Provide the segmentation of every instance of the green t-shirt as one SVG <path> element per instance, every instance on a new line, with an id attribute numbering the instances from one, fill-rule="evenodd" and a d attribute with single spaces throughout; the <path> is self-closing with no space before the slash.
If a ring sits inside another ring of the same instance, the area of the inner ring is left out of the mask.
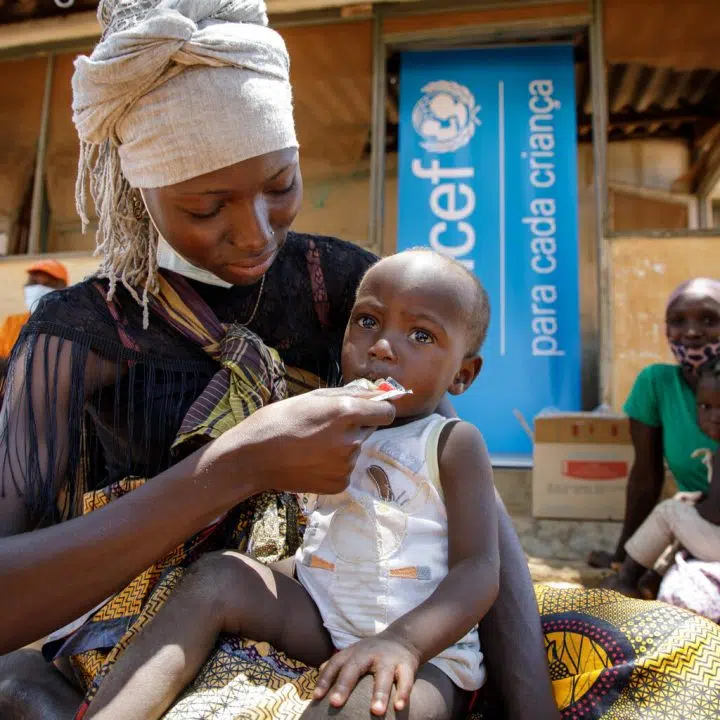
<path id="1" fill-rule="evenodd" d="M 681 491 L 708 491 L 708 471 L 701 452 L 692 457 L 696 450 L 717 451 L 718 444 L 701 431 L 697 423 L 695 395 L 683 378 L 679 366 L 663 364 L 657 364 L 645 368 L 638 376 L 624 407 L 624 412 L 631 418 L 652 427 L 661 427 L 665 460 Z"/>

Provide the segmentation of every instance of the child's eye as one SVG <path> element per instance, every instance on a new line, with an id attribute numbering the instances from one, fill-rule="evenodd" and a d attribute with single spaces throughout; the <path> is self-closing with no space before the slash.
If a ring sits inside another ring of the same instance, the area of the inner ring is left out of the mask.
<path id="1" fill-rule="evenodd" d="M 363 329 L 374 329 L 377 325 L 375 319 L 370 316 L 366 315 L 361 315 L 356 319 L 356 323 Z"/>
<path id="2" fill-rule="evenodd" d="M 431 344 L 434 342 L 434 338 L 431 333 L 421 329 L 415 329 L 411 334 L 411 338 L 415 341 L 422 344 Z"/>

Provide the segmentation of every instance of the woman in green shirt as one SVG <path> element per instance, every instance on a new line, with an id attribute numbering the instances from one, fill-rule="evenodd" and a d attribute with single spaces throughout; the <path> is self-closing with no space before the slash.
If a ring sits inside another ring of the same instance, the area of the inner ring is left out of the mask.
<path id="1" fill-rule="evenodd" d="M 593 567 L 609 567 L 624 560 L 626 542 L 648 516 L 660 498 L 664 479 L 665 463 L 673 474 L 680 491 L 708 491 L 708 470 L 698 450 L 717 450 L 718 444 L 701 431 L 697 422 L 695 396 L 698 368 L 720 354 L 720 279 L 696 278 L 681 285 L 671 294 L 666 309 L 666 335 L 678 365 L 658 364 L 647 367 L 639 374 L 623 409 L 629 417 L 635 455 L 635 461 L 628 480 L 626 510 L 621 535 L 615 552 L 592 551 L 587 562 Z"/>

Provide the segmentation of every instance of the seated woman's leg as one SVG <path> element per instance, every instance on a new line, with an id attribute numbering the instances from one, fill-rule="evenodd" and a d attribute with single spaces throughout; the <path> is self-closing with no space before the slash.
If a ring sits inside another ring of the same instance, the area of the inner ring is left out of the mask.
<path id="1" fill-rule="evenodd" d="M 471 693 L 461 690 L 454 685 L 447 675 L 430 663 L 419 668 L 407 707 L 399 713 L 394 710 L 394 697 L 390 698 L 388 709 L 383 718 L 387 720 L 451 720 L 462 717 L 469 704 Z M 319 720 L 330 717 L 340 720 L 363 720 L 372 718 L 370 710 L 373 695 L 374 677 L 367 674 L 356 686 L 345 705 L 341 708 L 332 707 L 328 701 L 329 694 L 322 700 L 314 703 L 302 714 L 302 720 Z"/>
<path id="2" fill-rule="evenodd" d="M 103 720 L 140 720 L 160 717 L 195 676 L 207 659 L 220 633 L 233 633 L 268 643 L 308 664 L 318 665 L 330 657 L 332 646 L 317 609 L 304 588 L 291 578 L 236 552 L 227 551 L 204 556 L 191 568 L 165 604 L 147 626 L 141 630 L 104 679 L 85 717 Z"/>
<path id="3" fill-rule="evenodd" d="M 510 519 L 498 495 L 499 544 L 500 550 L 500 584 L 499 595 L 491 610 L 480 623 L 480 638 L 489 680 L 503 701 L 506 716 L 514 720 L 555 720 L 560 717 L 552 690 L 542 628 L 526 557 Z"/>
<path id="4" fill-rule="evenodd" d="M 82 702 L 82 694 L 51 664 L 45 661 L 40 652 L 27 649 L 17 651 L 0 657 L 0 717 L 4 720 L 66 720 L 73 717 Z"/>

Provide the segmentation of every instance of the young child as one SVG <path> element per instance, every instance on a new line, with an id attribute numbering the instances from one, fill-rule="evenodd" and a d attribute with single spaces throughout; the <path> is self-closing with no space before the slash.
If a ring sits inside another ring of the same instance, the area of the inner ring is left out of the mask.
<path id="1" fill-rule="evenodd" d="M 655 566 L 664 555 L 673 555 L 681 547 L 687 549 L 697 560 L 720 561 L 720 480 L 716 477 L 716 483 L 711 482 L 707 497 L 694 493 L 679 493 L 674 497 L 658 504 L 648 518 L 625 544 L 627 555 L 617 574 L 607 579 L 604 586 L 632 597 L 650 597 L 657 591 L 663 570 Z M 715 360 L 700 368 L 696 393 L 697 417 L 698 423 L 703 432 L 716 442 L 720 441 L 720 360 Z M 712 478 L 711 461 L 712 451 L 708 449 L 706 453 L 708 472 Z"/>
<path id="2" fill-rule="evenodd" d="M 322 667 L 314 697 L 341 708 L 359 683 L 372 682 L 371 713 L 412 718 L 454 718 L 466 710 L 473 692 L 483 685 L 485 677 L 476 624 L 493 605 L 499 582 L 499 559 L 494 489 L 488 455 L 479 431 L 469 423 L 446 419 L 435 412 L 446 393 L 458 395 L 468 390 L 481 368 L 480 350 L 489 324 L 488 296 L 476 278 L 457 262 L 430 251 L 414 250 L 383 260 L 370 269 L 360 285 L 342 346 L 342 369 L 345 381 L 391 377 L 413 392 L 396 400 L 396 423 L 374 433 L 363 443 L 347 489 L 338 495 L 317 497 L 309 511 L 304 541 L 293 560 L 266 567 L 241 554 L 229 551 L 201 558 L 147 628 L 142 631 L 103 682 L 86 718 L 159 718 L 199 670 L 222 631 L 269 643 L 304 662 Z"/>

